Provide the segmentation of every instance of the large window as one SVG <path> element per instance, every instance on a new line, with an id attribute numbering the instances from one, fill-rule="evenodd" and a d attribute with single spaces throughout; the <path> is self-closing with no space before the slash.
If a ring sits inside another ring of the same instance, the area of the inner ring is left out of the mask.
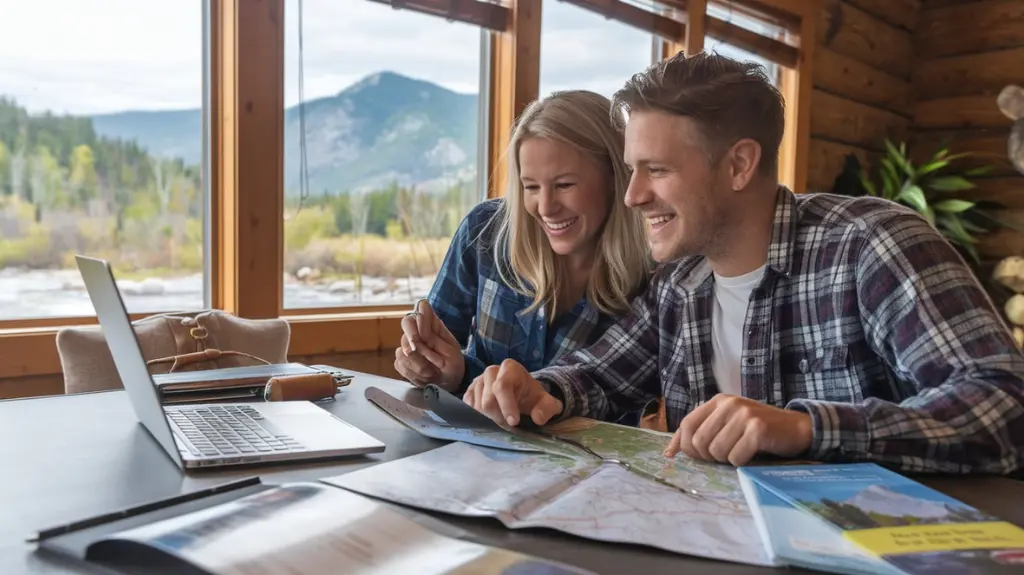
<path id="1" fill-rule="evenodd" d="M 407 303 L 427 295 L 456 228 L 468 210 L 482 198 L 479 140 L 481 66 L 482 33 L 479 27 L 364 1 L 290 0 L 286 3 L 284 220 L 284 308 L 310 308 Z"/>
<path id="2" fill-rule="evenodd" d="M 202 180 L 203 9 L 200 2 L 180 0 L 104 0 L 100 3 L 75 0 L 0 0 L 0 320 L 94 315 L 72 257 L 78 252 L 111 260 L 130 313 L 198 308 L 204 304 L 203 259 L 204 186 Z"/>
<path id="3" fill-rule="evenodd" d="M 584 89 L 593 91 L 610 98 L 631 76 L 646 69 L 654 60 L 654 38 L 652 34 L 559 0 L 543 0 L 539 95 L 546 95 L 553 91 L 568 89 Z"/>

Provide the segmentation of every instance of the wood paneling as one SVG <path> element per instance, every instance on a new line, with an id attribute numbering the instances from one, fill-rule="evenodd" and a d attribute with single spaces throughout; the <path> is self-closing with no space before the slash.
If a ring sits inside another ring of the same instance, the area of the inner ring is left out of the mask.
<path id="1" fill-rule="evenodd" d="M 842 54 L 903 79 L 909 79 L 913 61 L 913 46 L 910 33 L 906 31 L 892 26 L 860 9 L 850 5 L 841 0 L 823 0 L 822 5 L 822 14 L 817 30 L 818 43 Z"/>
<path id="2" fill-rule="evenodd" d="M 965 193 L 965 197 L 969 197 L 973 199 L 985 199 L 1000 203 L 1010 210 L 1024 211 L 1024 177 L 1008 177 L 1006 178 L 981 178 L 974 180 L 976 187 Z"/>
<path id="3" fill-rule="evenodd" d="M 879 18 L 892 25 L 911 31 L 915 30 L 919 22 L 922 0 L 846 0 L 851 4 L 874 16 Z"/>
<path id="4" fill-rule="evenodd" d="M 990 0 L 942 7 L 929 7 L 923 11 L 916 35 L 917 56 L 923 59 L 1024 46 L 1024 3 L 1020 0 Z"/>
<path id="5" fill-rule="evenodd" d="M 841 172 L 844 166 L 846 154 L 854 154 L 860 161 L 862 166 L 869 169 L 875 158 L 874 154 L 865 149 L 834 142 L 811 138 L 807 183 L 808 191 L 819 192 L 826 192 L 830 191 L 836 178 Z"/>
<path id="6" fill-rule="evenodd" d="M 217 104 L 219 111 L 218 141 L 213 143 L 218 156 L 218 181 L 212 184 L 219 208 L 213 241 L 219 265 L 213 304 L 243 318 L 271 318 L 280 316 L 283 294 L 282 268 L 283 262 L 284 62 L 284 0 L 219 0 L 221 27 L 219 32 L 218 69 L 222 71 Z"/>
<path id="7" fill-rule="evenodd" d="M 816 49 L 814 69 L 814 81 L 815 87 L 860 103 L 872 105 L 911 118 L 913 109 L 912 83 L 822 46 Z"/>
<path id="8" fill-rule="evenodd" d="M 914 91 L 918 100 L 927 100 L 940 98 L 979 95 L 989 96 L 994 99 L 1007 84 L 1024 84 L 1024 42 L 1021 47 L 957 56 L 921 60 L 913 72 Z"/>
<path id="9" fill-rule="evenodd" d="M 910 121 L 903 117 L 879 108 L 862 104 L 815 89 L 812 99 L 811 136 L 852 145 L 866 149 L 885 150 L 884 141 L 888 139 L 895 142 L 904 141 L 909 133 Z"/>
<path id="10" fill-rule="evenodd" d="M 999 110 L 995 98 L 987 96 L 966 96 L 923 101 L 918 101 L 915 106 L 914 125 L 917 129 L 963 129 L 986 128 L 1008 128 L 1012 122 Z"/>
<path id="11" fill-rule="evenodd" d="M 970 152 L 971 156 L 956 160 L 956 165 L 963 170 L 978 168 L 984 166 L 991 166 L 991 171 L 986 175 L 991 177 L 1020 175 L 1009 162 L 1007 151 L 1007 131 L 999 129 L 991 130 L 933 131 L 919 132 L 913 136 L 910 148 L 913 160 L 919 164 L 926 161 L 942 148 L 948 148 L 951 153 L 961 153 Z"/>
<path id="12" fill-rule="evenodd" d="M 17 377 L 0 379 L 0 400 L 64 394 L 64 388 L 63 376 L 59 374 L 54 375 L 32 376 Z"/>
<path id="13" fill-rule="evenodd" d="M 488 127 L 488 157 L 487 161 L 488 197 L 500 197 L 504 195 L 508 185 L 506 153 L 514 122 L 529 103 L 538 97 L 539 82 L 541 21 L 541 0 L 517 0 L 512 9 L 510 27 L 507 32 L 492 35 L 491 52 L 491 80 L 490 84 L 491 106 Z"/>

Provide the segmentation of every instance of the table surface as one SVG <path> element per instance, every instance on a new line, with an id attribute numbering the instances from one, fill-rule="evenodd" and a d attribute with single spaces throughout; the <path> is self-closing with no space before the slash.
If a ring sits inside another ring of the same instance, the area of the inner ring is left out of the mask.
<path id="1" fill-rule="evenodd" d="M 138 423 L 124 391 L 0 401 L 0 572 L 6 575 L 26 573 L 89 573 L 90 569 L 37 552 L 25 539 L 41 529 L 258 474 L 265 483 L 316 480 L 426 451 L 444 444 L 407 429 L 364 399 L 363 390 L 371 384 L 409 402 L 422 405 L 422 394 L 409 383 L 358 373 L 350 386 L 341 391 L 336 399 L 321 406 L 387 444 L 384 453 L 309 463 L 264 465 L 226 470 L 181 471 Z M 563 561 L 601 573 L 641 572 L 678 574 L 691 571 L 712 575 L 769 574 L 776 570 L 682 556 L 641 547 L 595 542 L 544 529 L 507 529 L 494 519 L 471 519 L 439 514 L 429 514 L 469 533 L 476 541 Z M 967 503 L 1019 525 L 1024 525 L 1024 483 L 999 477 L 935 477 L 923 482 Z"/>

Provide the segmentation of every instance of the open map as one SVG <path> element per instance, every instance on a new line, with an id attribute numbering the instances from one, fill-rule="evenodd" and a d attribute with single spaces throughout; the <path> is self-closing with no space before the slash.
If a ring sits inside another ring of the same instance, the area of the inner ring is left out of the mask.
<path id="1" fill-rule="evenodd" d="M 581 443 L 602 458 L 554 440 L 527 441 L 518 432 L 504 437 L 472 437 L 431 451 L 323 480 L 327 483 L 366 495 L 424 509 L 460 515 L 495 517 L 510 528 L 545 527 L 596 540 L 640 544 L 680 553 L 757 565 L 773 565 L 764 550 L 734 467 L 694 461 L 680 455 L 671 461 L 662 455 L 670 435 L 580 418 L 545 427 L 543 432 Z M 511 443 L 514 448 L 496 448 L 495 443 Z M 624 462 L 639 471 L 635 473 L 613 460 Z M 659 483 L 645 474 L 680 488 Z"/>

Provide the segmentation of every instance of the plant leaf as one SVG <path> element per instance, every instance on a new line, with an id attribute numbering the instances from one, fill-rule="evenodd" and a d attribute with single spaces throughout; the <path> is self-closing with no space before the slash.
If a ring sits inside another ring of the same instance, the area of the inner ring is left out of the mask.
<path id="1" fill-rule="evenodd" d="M 938 191 L 959 191 L 971 189 L 975 187 L 975 185 L 961 176 L 944 176 L 931 179 L 929 182 L 929 187 Z"/>
<path id="2" fill-rule="evenodd" d="M 944 215 L 939 217 L 939 221 L 952 238 L 958 243 L 965 245 L 969 245 L 977 242 L 977 239 L 964 228 L 961 221 L 957 216 L 951 215 Z"/>
<path id="3" fill-rule="evenodd" d="M 885 140 L 885 145 L 889 154 L 888 158 L 907 175 L 911 179 L 915 179 L 915 172 L 910 162 L 906 157 L 905 147 L 905 143 L 901 143 L 898 150 L 889 140 Z"/>
<path id="4" fill-rule="evenodd" d="M 883 195 L 885 199 L 893 200 L 899 195 L 900 191 L 904 186 L 901 182 L 899 175 L 892 162 L 887 158 L 881 159 L 882 169 L 882 174 L 885 185 Z"/>
<path id="5" fill-rule="evenodd" d="M 994 166 L 990 165 L 985 165 L 965 171 L 963 175 L 967 177 L 974 177 L 986 175 L 994 169 Z"/>
<path id="6" fill-rule="evenodd" d="M 933 209 L 928 205 L 924 213 L 925 218 L 932 227 L 936 227 L 936 215 Z"/>
<path id="7" fill-rule="evenodd" d="M 897 201 L 902 201 L 915 209 L 920 213 L 925 214 L 929 209 L 928 203 L 923 191 L 919 186 L 911 184 L 903 189 L 896 198 Z"/>
<path id="8" fill-rule="evenodd" d="M 971 201 L 956 199 L 947 199 L 934 204 L 934 209 L 938 211 L 953 213 L 959 213 L 971 209 L 975 204 Z"/>
<path id="9" fill-rule="evenodd" d="M 948 161 L 944 160 L 936 160 L 922 166 L 917 169 L 917 176 L 922 177 L 928 174 L 936 171 L 948 165 Z"/>
<path id="10" fill-rule="evenodd" d="M 866 171 L 862 170 L 858 174 L 860 181 L 861 185 L 868 195 L 877 196 L 877 189 L 874 183 L 870 179 Z"/>

